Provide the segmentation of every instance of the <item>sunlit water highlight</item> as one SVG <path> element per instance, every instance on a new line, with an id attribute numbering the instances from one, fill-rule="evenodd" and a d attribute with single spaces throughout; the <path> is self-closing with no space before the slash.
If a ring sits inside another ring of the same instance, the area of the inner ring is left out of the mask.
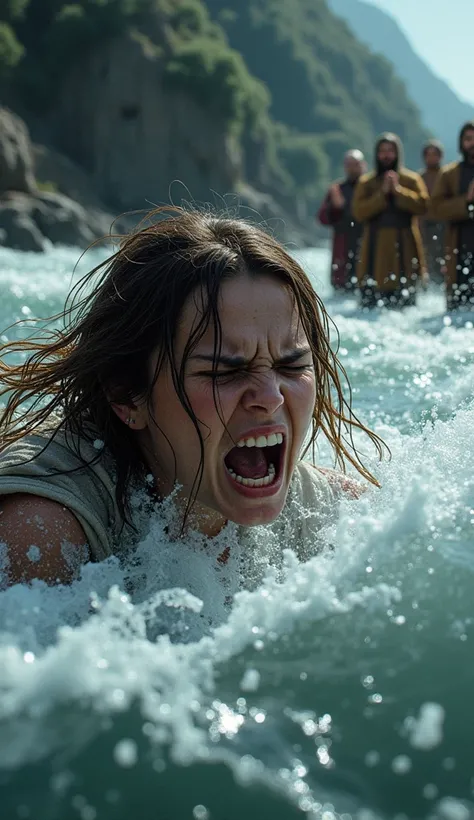
<path id="1" fill-rule="evenodd" d="M 362 501 L 344 503 L 339 520 L 326 535 L 337 550 L 301 566 L 288 551 L 283 578 L 270 573 L 259 590 L 239 593 L 229 618 L 199 641 L 200 601 L 195 589 L 212 598 L 214 579 L 204 556 L 192 555 L 191 545 L 178 557 L 155 520 L 140 547 L 148 572 L 129 598 L 126 572 L 114 560 L 85 569 L 81 581 L 67 589 L 16 587 L 0 594 L 0 782 L 1 817 L 41 820 L 96 819 L 227 820 L 250 818 L 336 820 L 409 817 L 466 820 L 474 816 L 473 657 L 474 408 L 470 405 L 474 378 L 474 317 L 445 318 L 443 295 L 435 290 L 422 296 L 419 308 L 361 315 L 353 298 L 335 299 L 328 292 L 326 251 L 313 251 L 301 255 L 340 332 L 340 354 L 354 387 L 354 404 L 360 417 L 382 434 L 393 451 L 392 461 L 376 468 L 383 489 L 369 491 Z M 61 249 L 39 256 L 1 250 L 0 255 L 0 334 L 12 321 L 59 312 L 70 285 L 77 252 Z M 328 464 L 329 452 L 322 445 L 319 458 Z M 162 579 L 168 577 L 172 588 L 164 591 Z"/>

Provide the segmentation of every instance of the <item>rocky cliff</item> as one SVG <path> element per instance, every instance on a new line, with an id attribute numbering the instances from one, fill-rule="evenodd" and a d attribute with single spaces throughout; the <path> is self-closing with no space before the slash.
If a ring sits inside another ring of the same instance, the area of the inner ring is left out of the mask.
<path id="1" fill-rule="evenodd" d="M 0 95 L 23 112 L 36 144 L 30 152 L 30 191 L 9 195 L 10 205 L 3 212 L 3 241 L 13 242 L 14 224 L 30 224 L 31 245 L 42 246 L 32 223 L 44 239 L 84 243 L 110 225 L 112 213 L 172 202 L 206 203 L 265 222 L 283 239 L 298 244 L 314 244 L 322 233 L 314 225 L 313 213 L 332 175 L 339 172 L 342 151 L 356 144 L 369 148 L 376 132 L 387 126 L 399 131 L 409 149 L 424 137 L 416 110 L 386 63 L 372 56 L 329 11 L 324 0 L 182 0 L 81 0 L 67 4 L 62 0 L 7 0 L 6 16 L 0 22 Z M 31 168 L 34 161 L 39 187 L 31 183 Z M 80 232 L 65 228 L 77 218 Z M 73 213 L 71 198 L 83 210 Z"/>
<path id="2" fill-rule="evenodd" d="M 165 61 L 162 54 L 145 39 L 130 31 L 106 44 L 104 48 L 78 63 L 73 69 L 57 98 L 51 123 L 53 140 L 63 152 L 82 165 L 89 173 L 101 198 L 124 210 L 183 198 L 207 202 L 211 191 L 222 192 L 235 191 L 241 176 L 241 158 L 239 144 L 226 125 L 189 95 L 179 90 L 167 90 L 164 77 Z"/>

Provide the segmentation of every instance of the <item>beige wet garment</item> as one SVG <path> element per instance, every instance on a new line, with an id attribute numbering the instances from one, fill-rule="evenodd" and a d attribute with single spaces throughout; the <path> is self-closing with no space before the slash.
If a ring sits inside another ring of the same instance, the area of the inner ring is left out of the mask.
<path id="1" fill-rule="evenodd" d="M 30 435 L 10 446 L 0 455 L 0 495 L 23 493 L 41 496 L 58 502 L 73 512 L 84 530 L 93 560 L 100 561 L 113 554 L 118 554 L 136 540 L 137 532 L 122 519 L 115 497 L 115 480 L 113 462 L 105 454 L 102 441 L 98 439 L 92 443 L 70 435 L 66 440 L 63 432 L 58 432 L 52 440 L 43 435 Z M 316 544 L 319 531 L 332 520 L 336 507 L 336 494 L 325 475 L 308 463 L 301 461 L 296 468 L 284 510 L 277 520 L 269 526 L 283 548 L 292 548 L 303 560 L 318 551 Z M 244 542 L 253 528 L 238 527 L 238 531 Z M 90 465 L 85 467 L 78 454 Z"/>

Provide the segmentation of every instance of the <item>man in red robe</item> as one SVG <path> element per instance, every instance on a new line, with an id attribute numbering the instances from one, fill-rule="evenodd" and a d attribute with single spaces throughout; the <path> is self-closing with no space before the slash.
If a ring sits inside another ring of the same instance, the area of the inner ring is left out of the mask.
<path id="1" fill-rule="evenodd" d="M 331 275 L 331 284 L 335 290 L 346 291 L 352 291 L 357 285 L 356 266 L 358 251 L 362 233 L 362 225 L 354 220 L 351 210 L 352 200 L 355 188 L 360 176 L 368 169 L 362 151 L 353 148 L 344 155 L 344 167 L 345 175 L 344 179 L 334 182 L 330 187 L 318 213 L 317 217 L 322 225 L 333 227 L 333 245 Z"/>

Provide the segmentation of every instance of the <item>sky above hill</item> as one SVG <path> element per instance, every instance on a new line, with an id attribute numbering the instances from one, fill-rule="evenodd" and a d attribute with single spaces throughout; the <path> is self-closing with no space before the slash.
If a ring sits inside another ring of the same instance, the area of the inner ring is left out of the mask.
<path id="1" fill-rule="evenodd" d="M 416 51 L 430 66 L 435 73 L 447 81 L 460 97 L 474 105 L 473 55 L 474 29 L 474 0 L 365 0 L 392 14 L 409 38 Z"/>

